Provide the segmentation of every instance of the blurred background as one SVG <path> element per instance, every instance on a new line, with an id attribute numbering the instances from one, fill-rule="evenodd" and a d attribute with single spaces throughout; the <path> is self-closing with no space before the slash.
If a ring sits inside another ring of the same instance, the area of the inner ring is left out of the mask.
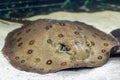
<path id="1" fill-rule="evenodd" d="M 0 18 L 3 19 L 9 19 L 7 20 L 14 18 L 24 18 L 31 17 L 36 15 L 47 14 L 58 11 L 73 12 L 86 12 L 90 13 L 94 12 L 107 10 L 116 11 L 120 12 L 120 0 L 0 0 Z"/>

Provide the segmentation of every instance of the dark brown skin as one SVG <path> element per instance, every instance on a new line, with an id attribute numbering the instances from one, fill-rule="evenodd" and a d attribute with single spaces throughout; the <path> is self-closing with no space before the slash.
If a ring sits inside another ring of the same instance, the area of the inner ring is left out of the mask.
<path id="1" fill-rule="evenodd" d="M 9 60 L 12 65 L 18 69 L 27 71 L 41 73 L 41 74 L 46 73 L 55 72 L 64 69 L 69 68 L 88 67 L 96 67 L 101 66 L 106 63 L 109 57 L 109 52 L 111 48 L 117 45 L 117 41 L 111 36 L 102 32 L 95 28 L 89 25 L 79 22 L 63 21 L 55 20 L 43 19 L 39 19 L 41 20 L 31 21 L 33 22 L 26 23 L 20 28 L 13 31 L 9 33 L 6 39 L 4 48 L 2 49 L 3 53 Z"/>

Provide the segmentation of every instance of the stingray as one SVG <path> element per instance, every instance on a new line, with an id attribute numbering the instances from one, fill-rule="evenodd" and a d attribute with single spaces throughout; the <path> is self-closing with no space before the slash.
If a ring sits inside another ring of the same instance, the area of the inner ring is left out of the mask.
<path id="1" fill-rule="evenodd" d="M 108 60 L 110 56 L 110 52 L 112 47 L 120 45 L 118 41 L 113 35 L 107 34 L 101 31 L 90 25 L 81 22 L 75 21 L 60 20 L 44 19 L 38 19 L 40 20 L 30 21 L 20 21 L 24 24 L 23 25 L 22 27 L 14 30 L 8 34 L 5 40 L 5 44 L 2 50 L 2 51 L 4 55 L 14 67 L 20 70 L 22 70 L 30 72 L 41 73 L 39 74 L 51 73 L 59 71 L 65 69 L 71 68 L 90 67 L 98 67 L 104 65 Z"/>

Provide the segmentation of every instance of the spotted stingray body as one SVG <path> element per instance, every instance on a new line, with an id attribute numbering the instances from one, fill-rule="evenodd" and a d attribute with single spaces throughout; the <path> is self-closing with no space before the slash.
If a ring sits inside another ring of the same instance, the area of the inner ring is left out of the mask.
<path id="1" fill-rule="evenodd" d="M 70 68 L 89 67 L 96 67 L 101 66 L 106 63 L 109 57 L 109 52 L 111 48 L 117 45 L 117 41 L 111 36 L 102 32 L 95 28 L 89 25 L 79 22 L 64 21 L 54 20 L 45 19 L 35 20 L 37 21 L 28 22 L 31 24 L 25 24 L 20 28 L 13 31 L 9 33 L 6 39 L 5 45 L 3 49 L 3 53 L 9 60 L 12 65 L 18 69 L 27 71 L 41 73 L 41 74 L 46 73 L 55 72 L 64 69 Z"/>

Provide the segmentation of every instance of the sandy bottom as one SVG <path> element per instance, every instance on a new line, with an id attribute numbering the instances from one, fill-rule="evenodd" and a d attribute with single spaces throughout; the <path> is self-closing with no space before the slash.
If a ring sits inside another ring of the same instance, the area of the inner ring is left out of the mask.
<path id="1" fill-rule="evenodd" d="M 35 73 L 26 72 L 24 71 L 20 71 L 11 66 L 4 56 L 3 56 L 0 51 L 0 80 L 120 80 L 120 57 L 118 57 L 110 58 L 107 64 L 106 64 L 101 67 L 90 69 L 80 69 L 74 70 L 60 71 L 56 73 L 52 73 L 43 75 Z M 41 19 L 39 18 L 55 19 L 64 20 L 79 21 L 84 22 L 88 24 L 93 25 L 97 28 L 107 33 L 108 33 L 115 29 L 120 28 L 120 13 L 118 12 L 104 11 L 104 12 L 86 13 L 76 13 L 58 12 L 52 13 L 48 15 L 42 15 L 29 18 L 28 19 L 32 20 Z M 0 20 L 0 50 L 1 50 L 4 44 L 4 40 L 7 34 L 14 29 L 15 29 L 21 26 L 21 24 L 13 23 L 8 22 Z"/>

